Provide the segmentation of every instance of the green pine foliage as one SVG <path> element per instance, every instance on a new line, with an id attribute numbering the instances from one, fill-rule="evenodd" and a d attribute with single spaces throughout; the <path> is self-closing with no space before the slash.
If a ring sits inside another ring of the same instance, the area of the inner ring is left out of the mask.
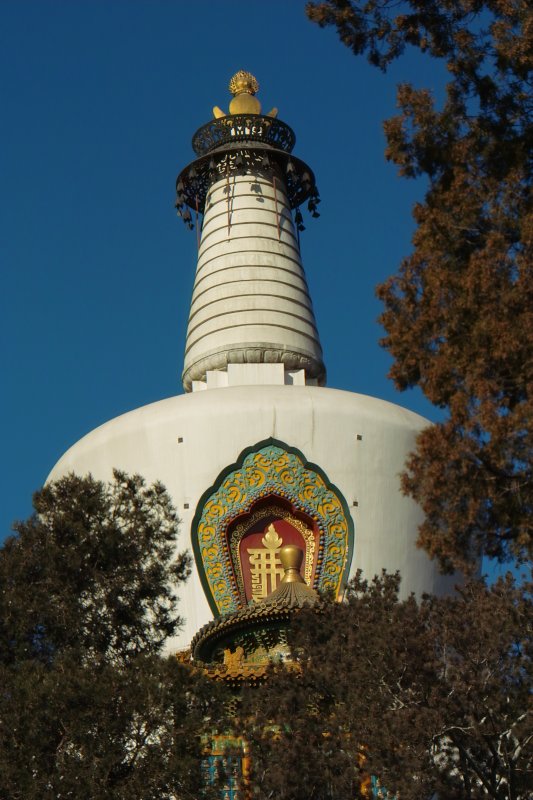
<path id="1" fill-rule="evenodd" d="M 480 554 L 505 560 L 529 560 L 533 552 L 533 441 L 531 421 L 533 414 L 533 220 L 531 200 L 533 139 L 533 17 L 529 0 L 319 0 L 307 4 L 307 16 L 322 27 L 335 26 L 342 42 L 357 56 L 366 54 L 370 63 L 385 71 L 410 47 L 444 64 L 449 77 L 443 104 L 437 103 L 430 90 L 403 83 L 397 90 L 399 113 L 385 122 L 386 155 L 406 178 L 425 177 L 428 187 L 424 200 L 415 205 L 413 247 L 394 276 L 377 288 L 385 309 L 380 319 L 387 333 L 382 342 L 394 359 L 390 374 L 399 390 L 418 386 L 434 405 L 446 411 L 445 420 L 422 431 L 403 477 L 403 490 L 418 501 L 426 513 L 418 541 L 446 569 L 475 569 Z"/>
<path id="2" fill-rule="evenodd" d="M 203 731 L 217 722 L 219 686 L 209 682 L 173 657 L 161 656 L 162 645 L 180 626 L 175 588 L 186 579 L 191 566 L 188 555 L 176 553 L 177 519 L 168 494 L 159 483 L 147 487 L 142 478 L 116 472 L 112 484 L 72 475 L 46 486 L 34 496 L 35 516 L 15 526 L 16 533 L 0 551 L 0 800 L 36 800 L 64 798 L 152 800 L 200 798 L 210 794 L 201 777 Z"/>
<path id="3" fill-rule="evenodd" d="M 529 800 L 533 783 L 533 747 L 531 701 L 533 616 L 531 586 L 517 588 L 509 577 L 488 588 L 480 580 L 467 584 L 455 598 L 398 599 L 399 577 L 385 574 L 369 583 L 358 576 L 349 587 L 346 604 L 331 603 L 321 614 L 306 609 L 293 622 L 291 648 L 299 670 L 276 667 L 265 685 L 245 695 L 241 722 L 251 743 L 254 795 L 259 800 L 346 800 L 368 790 L 369 775 L 378 777 L 382 787 L 401 800 L 487 800 Z"/>

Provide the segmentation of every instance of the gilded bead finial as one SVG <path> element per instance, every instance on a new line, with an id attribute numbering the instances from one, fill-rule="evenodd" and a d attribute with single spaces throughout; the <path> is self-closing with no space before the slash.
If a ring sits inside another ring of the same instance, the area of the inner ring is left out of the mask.
<path id="1" fill-rule="evenodd" d="M 229 115 L 261 114 L 261 104 L 255 96 L 259 89 L 259 84 L 255 77 L 250 73 L 240 69 L 231 79 L 229 83 L 229 89 L 233 96 L 229 106 Z M 214 106 L 213 111 L 215 118 L 220 118 L 226 116 L 225 112 L 217 106 Z M 267 115 L 273 117 L 277 116 L 277 109 L 273 108 Z"/>

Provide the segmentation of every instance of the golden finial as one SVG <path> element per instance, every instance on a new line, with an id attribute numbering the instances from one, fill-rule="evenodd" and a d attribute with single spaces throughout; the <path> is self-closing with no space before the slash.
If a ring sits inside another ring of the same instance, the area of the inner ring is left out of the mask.
<path id="1" fill-rule="evenodd" d="M 280 548 L 280 559 L 286 575 L 282 578 L 282 583 L 305 583 L 300 571 L 304 555 L 303 550 L 296 545 L 286 545 Z"/>
<path id="2" fill-rule="evenodd" d="M 229 106 L 229 115 L 252 114 L 261 114 L 261 105 L 259 101 L 255 96 L 259 89 L 259 84 L 255 77 L 250 73 L 240 69 L 231 79 L 229 83 L 229 89 L 233 96 Z M 214 106 L 213 111 L 215 118 L 226 116 L 225 112 L 217 106 Z M 278 109 L 274 108 L 269 112 L 267 116 L 275 117 Z"/>
<path id="3" fill-rule="evenodd" d="M 253 95 L 257 93 L 259 89 L 259 85 L 257 80 L 251 73 L 241 70 L 232 77 L 229 83 L 229 90 L 234 96 L 244 92 Z"/>

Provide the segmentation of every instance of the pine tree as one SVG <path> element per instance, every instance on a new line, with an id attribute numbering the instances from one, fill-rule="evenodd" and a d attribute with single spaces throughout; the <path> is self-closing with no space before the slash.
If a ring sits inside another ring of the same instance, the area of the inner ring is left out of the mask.
<path id="1" fill-rule="evenodd" d="M 112 484 L 72 475 L 46 486 L 34 496 L 35 516 L 15 526 L 16 535 L 6 541 L 0 553 L 0 799 L 5 800 L 42 800 L 46 798 L 73 798 L 151 800 L 202 798 L 207 792 L 202 780 L 201 737 L 210 719 L 216 725 L 218 688 L 185 665 L 160 654 L 164 643 L 180 626 L 174 590 L 187 576 L 191 565 L 187 554 L 176 555 L 177 518 L 167 493 L 159 483 L 148 487 L 140 477 L 115 472 Z"/>
<path id="2" fill-rule="evenodd" d="M 403 489 L 421 504 L 426 514 L 418 542 L 447 569 L 472 567 L 480 553 L 503 560 L 532 557 L 533 453 L 531 388 L 533 384 L 533 288 L 531 186 L 533 139 L 533 16 L 529 0 L 408 0 L 400 4 L 391 0 L 329 0 L 307 3 L 308 17 L 321 26 L 335 26 L 343 43 L 357 55 L 366 53 L 370 62 L 385 71 L 409 46 L 444 63 L 449 75 L 445 101 L 440 108 L 429 91 L 404 84 L 397 91 L 401 113 L 385 122 L 388 157 L 408 179 L 424 175 L 429 185 L 423 202 L 416 204 L 413 212 L 417 227 L 413 239 L 413 251 L 403 261 L 396 275 L 377 288 L 385 307 L 381 320 L 387 334 L 382 343 L 395 358 L 390 374 L 399 390 L 418 385 L 433 404 L 447 412 L 444 421 L 422 431 L 403 477 Z"/>
<path id="3" fill-rule="evenodd" d="M 368 796 L 370 780 L 402 800 L 460 799 L 528 800 L 533 778 L 533 749 L 531 700 L 533 622 L 531 587 L 515 587 L 509 578 L 489 588 L 474 580 L 455 598 L 398 599 L 399 576 L 383 575 L 369 583 L 358 577 L 349 588 L 346 604 L 332 604 L 320 614 L 305 610 L 294 619 L 291 637 L 292 657 L 299 669 L 274 668 L 267 684 L 247 694 L 242 714 L 251 746 L 254 790 L 258 800 L 274 797 L 287 800 L 344 800 L 348 797 Z"/>

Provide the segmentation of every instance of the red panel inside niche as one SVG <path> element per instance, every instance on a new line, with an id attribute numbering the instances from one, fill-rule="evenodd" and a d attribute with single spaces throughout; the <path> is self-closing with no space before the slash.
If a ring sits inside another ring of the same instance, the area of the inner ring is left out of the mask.
<path id="1" fill-rule="evenodd" d="M 239 582 L 244 595 L 243 599 L 246 603 L 253 599 L 260 601 L 278 586 L 283 576 L 283 570 L 279 557 L 279 545 L 295 544 L 304 551 L 304 559 L 301 570 L 302 576 L 312 586 L 317 564 L 319 540 L 319 531 L 313 520 L 300 512 L 296 513 L 285 500 L 273 496 L 264 499 L 253 507 L 248 514 L 241 516 L 234 521 L 228 532 L 228 543 L 235 573 L 242 578 Z M 269 537 L 264 539 L 269 531 Z"/>

